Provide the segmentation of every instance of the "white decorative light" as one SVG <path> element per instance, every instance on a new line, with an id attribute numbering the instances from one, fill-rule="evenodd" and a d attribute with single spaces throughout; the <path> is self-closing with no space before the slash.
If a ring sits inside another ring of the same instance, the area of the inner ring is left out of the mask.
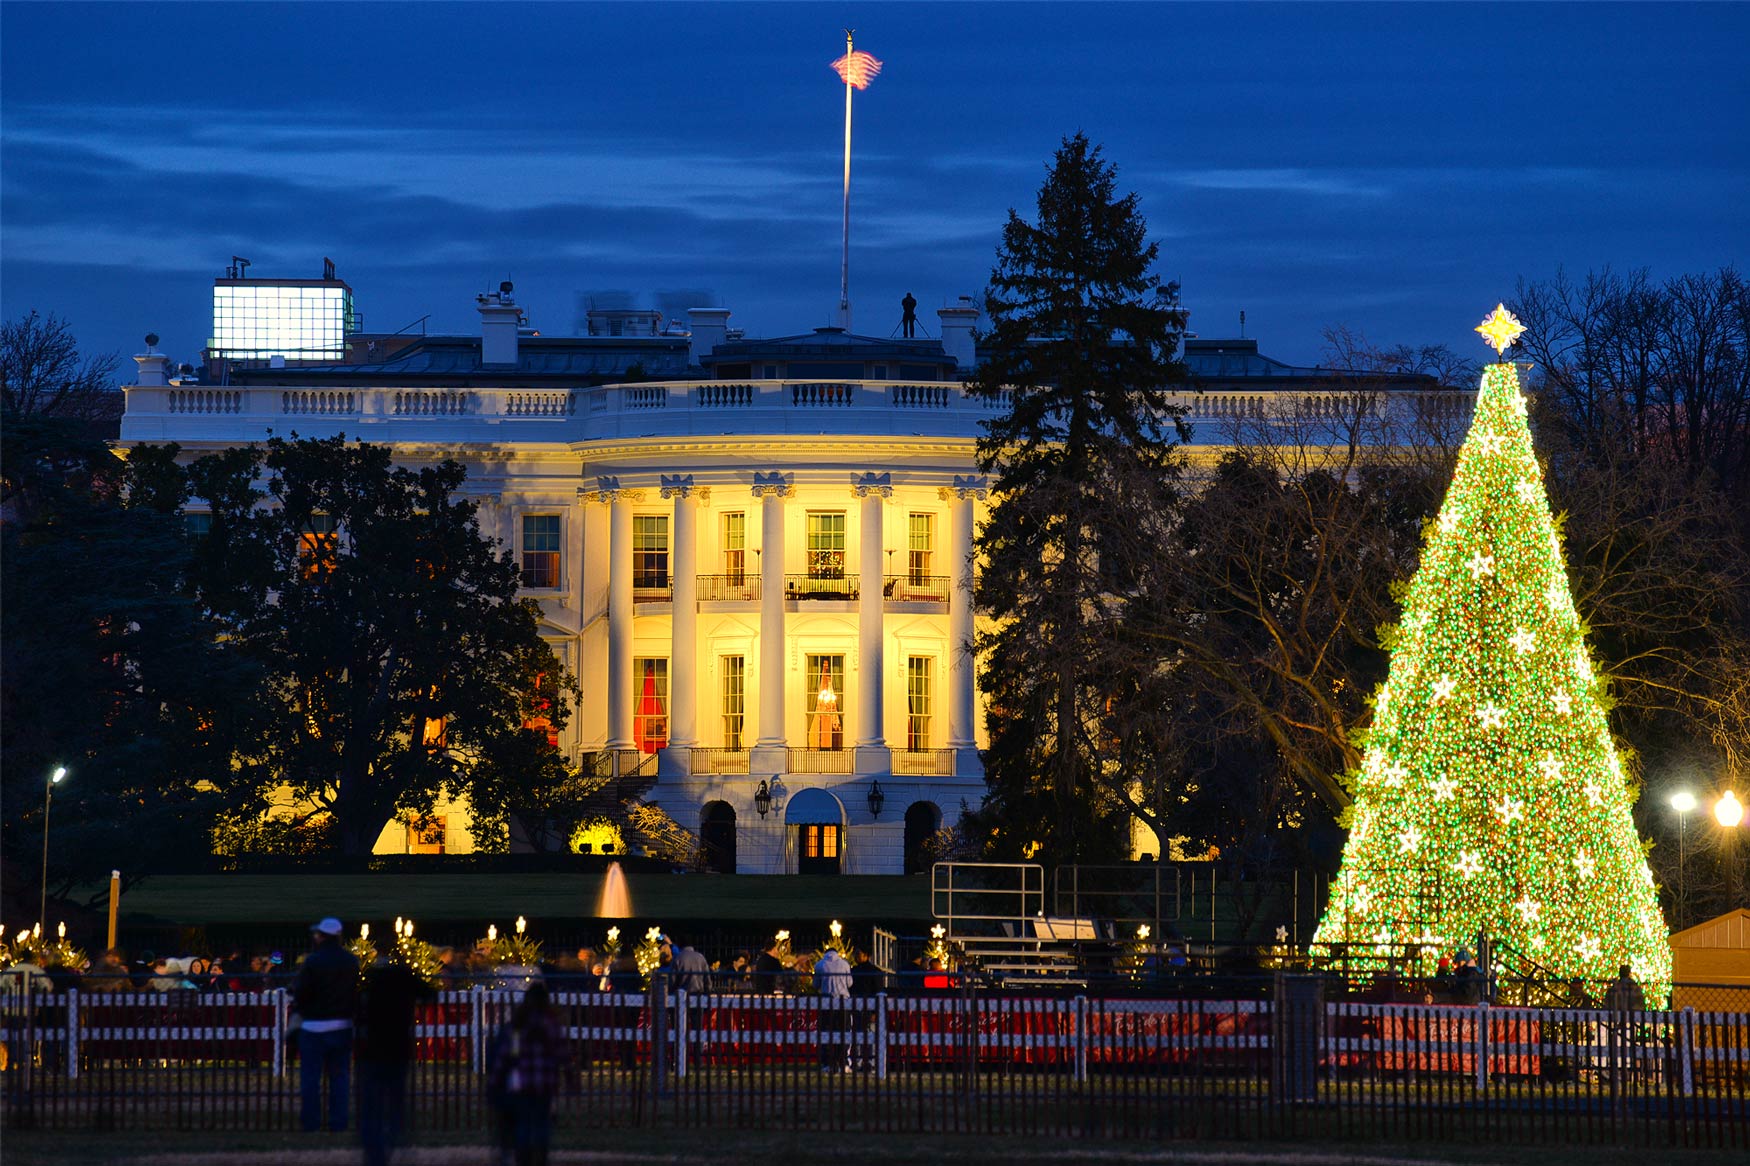
<path id="1" fill-rule="evenodd" d="M 1431 783 L 1435 800 L 1443 802 L 1451 800 L 1457 787 L 1457 782 L 1451 778 L 1444 775 Z"/>
<path id="2" fill-rule="evenodd" d="M 1450 534 L 1457 529 L 1457 516 L 1449 510 L 1443 510 L 1438 517 L 1437 523 L 1441 533 Z"/>
<path id="3" fill-rule="evenodd" d="M 1582 878 L 1590 879 L 1596 870 L 1596 862 L 1587 851 L 1579 851 L 1573 860 L 1576 870 Z"/>
<path id="4" fill-rule="evenodd" d="M 1480 578 L 1494 575 L 1495 561 L 1493 555 L 1484 555 L 1478 552 L 1466 562 L 1474 578 Z"/>
<path id="5" fill-rule="evenodd" d="M 1601 944 L 1597 937 L 1589 935 L 1584 937 L 1574 945 L 1577 953 L 1583 960 L 1590 961 L 1598 959 L 1601 954 Z"/>
<path id="6" fill-rule="evenodd" d="M 1502 819 L 1504 824 L 1510 824 L 1520 820 L 1523 815 L 1523 804 L 1517 799 L 1507 796 L 1503 796 L 1502 801 L 1493 807 L 1495 811 Z"/>
<path id="7" fill-rule="evenodd" d="M 1466 878 L 1472 877 L 1482 870 L 1482 864 L 1476 851 L 1472 850 L 1463 852 L 1455 865 L 1458 872 Z"/>
<path id="8" fill-rule="evenodd" d="M 1559 692 L 1552 695 L 1552 702 L 1558 714 L 1564 716 L 1571 715 L 1573 698 L 1569 693 Z"/>
<path id="9" fill-rule="evenodd" d="M 1527 896 L 1522 896 L 1515 905 L 1521 915 L 1524 922 L 1528 924 L 1537 921 L 1541 912 L 1541 904 L 1534 901 Z"/>
<path id="10" fill-rule="evenodd" d="M 1398 788 L 1402 786 L 1404 779 L 1408 776 L 1409 770 L 1400 762 L 1394 762 L 1384 770 L 1385 778 L 1385 786 L 1392 788 Z"/>
<path id="11" fill-rule="evenodd" d="M 1521 500 L 1527 503 L 1534 503 L 1538 500 L 1540 489 L 1537 483 L 1532 481 L 1519 481 L 1514 486 L 1515 492 Z"/>
<path id="12" fill-rule="evenodd" d="M 1499 729 L 1504 727 L 1504 719 L 1506 710 L 1493 704 L 1486 704 L 1475 710 L 1481 728 L 1488 729 Z"/>
<path id="13" fill-rule="evenodd" d="M 1410 853 L 1416 850 L 1421 840 L 1421 833 L 1413 827 L 1402 832 L 1400 836 L 1400 853 Z"/>
<path id="14" fill-rule="evenodd" d="M 1602 795 L 1599 787 L 1594 781 L 1588 780 L 1583 787 L 1583 791 L 1588 801 L 1589 805 L 1596 806 L 1600 804 Z"/>
<path id="15" fill-rule="evenodd" d="M 1552 753 L 1546 753 L 1544 758 L 1538 762 L 1538 768 L 1546 779 L 1553 781 L 1561 776 L 1563 769 L 1563 762 Z"/>
<path id="16" fill-rule="evenodd" d="M 1444 701 L 1453 695 L 1457 687 L 1457 683 L 1448 675 L 1443 674 L 1432 686 L 1433 699 L 1438 703 Z"/>
<path id="17" fill-rule="evenodd" d="M 1536 641 L 1534 634 L 1524 627 L 1519 627 L 1513 636 L 1509 637 L 1509 642 L 1518 653 L 1523 654 L 1528 653 L 1535 647 Z"/>

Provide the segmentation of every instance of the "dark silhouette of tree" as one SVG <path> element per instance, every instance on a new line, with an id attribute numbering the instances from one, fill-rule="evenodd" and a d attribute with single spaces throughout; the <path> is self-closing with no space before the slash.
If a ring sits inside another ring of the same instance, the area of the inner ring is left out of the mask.
<path id="1" fill-rule="evenodd" d="M 115 387 L 119 359 L 115 354 L 81 355 L 69 323 L 53 313 L 45 317 L 34 310 L 19 319 L 0 324 L 0 406 L 8 416 L 39 415 L 108 426 L 110 431 L 99 435 L 111 437 L 123 410 L 123 394 Z"/>
<path id="2" fill-rule="evenodd" d="M 1128 817 L 1111 791 L 1129 779 L 1113 769 L 1107 706 L 1124 681 L 1108 670 L 1109 646 L 1135 582 L 1112 569 L 1127 557 L 1107 552 L 1134 533 L 1140 518 L 1160 513 L 1174 488 L 1178 415 L 1167 394 L 1186 380 L 1175 355 L 1185 323 L 1175 287 L 1154 274 L 1159 245 L 1148 242 L 1136 195 L 1118 195 L 1115 168 L 1080 134 L 1064 141 L 1038 194 L 1036 223 L 1010 212 L 986 295 L 990 329 L 981 339 L 991 354 L 968 385 L 969 392 L 1004 405 L 978 442 L 979 466 L 995 474 L 992 509 L 976 540 L 982 562 L 975 601 L 996 623 L 979 641 L 983 685 L 989 695 L 988 814 L 1004 826 L 995 834 L 998 851 L 1064 860 L 1110 858 L 1124 851 Z"/>

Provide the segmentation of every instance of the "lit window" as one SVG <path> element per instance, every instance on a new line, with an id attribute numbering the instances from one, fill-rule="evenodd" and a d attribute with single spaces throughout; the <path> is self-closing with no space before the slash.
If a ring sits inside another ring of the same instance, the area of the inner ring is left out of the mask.
<path id="1" fill-rule="evenodd" d="M 552 718 L 554 703 L 557 698 L 557 683 L 549 679 L 547 673 L 538 673 L 535 678 L 529 712 L 522 725 L 523 730 L 544 737 L 549 748 L 558 748 L 558 733 Z"/>
<path id="2" fill-rule="evenodd" d="M 724 749 L 740 751 L 743 747 L 743 736 L 745 720 L 745 658 L 738 655 L 722 657 L 722 708 Z"/>
<path id="3" fill-rule="evenodd" d="M 907 659 L 907 751 L 925 751 L 931 747 L 932 693 L 932 658 L 912 656 Z"/>
<path id="4" fill-rule="evenodd" d="M 641 753 L 653 753 L 666 746 L 668 729 L 669 690 L 668 681 L 668 660 L 664 658 L 634 658 L 634 667 L 637 689 L 634 695 L 634 738 Z"/>
<path id="5" fill-rule="evenodd" d="M 447 820 L 444 816 L 432 815 L 413 819 L 408 825 L 408 853 L 444 854 L 447 838 Z"/>
<path id="6" fill-rule="evenodd" d="M 808 575 L 813 578 L 839 579 L 844 577 L 846 520 L 845 512 L 810 512 L 807 516 L 807 563 Z"/>
<path id="7" fill-rule="evenodd" d="M 801 857 L 808 859 L 836 859 L 839 855 L 839 825 L 805 825 L 800 828 L 800 843 Z"/>
<path id="8" fill-rule="evenodd" d="M 935 547 L 935 515 L 931 513 L 910 513 L 908 528 L 908 570 L 909 582 L 922 585 L 931 574 Z"/>
<path id="9" fill-rule="evenodd" d="M 637 588 L 666 588 L 669 584 L 668 568 L 669 552 L 669 517 L 662 515 L 634 515 L 633 520 L 633 585 Z"/>
<path id="10" fill-rule="evenodd" d="M 522 519 L 522 586 L 528 588 L 552 589 L 559 586 L 560 569 L 561 520 L 559 515 L 525 515 Z"/>
<path id="11" fill-rule="evenodd" d="M 843 701 L 844 657 L 840 655 L 811 655 L 807 656 L 807 680 L 806 701 L 808 748 L 838 750 L 843 748 L 843 726 L 842 707 Z"/>
<path id="12" fill-rule="evenodd" d="M 331 573 L 336 567 L 338 548 L 338 524 L 332 515 L 317 513 L 311 515 L 300 535 L 299 552 L 303 575 L 307 578 L 321 578 Z"/>
<path id="13" fill-rule="evenodd" d="M 724 570 L 731 583 L 739 584 L 745 581 L 746 527 L 746 513 L 737 511 L 723 514 L 721 518 L 721 538 L 724 560 Z"/>

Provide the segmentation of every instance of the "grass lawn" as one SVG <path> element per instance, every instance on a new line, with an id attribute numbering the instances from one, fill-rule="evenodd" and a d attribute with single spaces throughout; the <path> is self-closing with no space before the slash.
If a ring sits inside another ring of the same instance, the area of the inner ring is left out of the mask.
<path id="1" fill-rule="evenodd" d="M 192 926 L 232 923 L 303 923 L 329 913 L 348 919 L 389 919 L 399 914 L 424 920 L 503 918 L 522 914 L 534 918 L 594 917 L 602 876 L 593 874 L 439 874 L 363 873 L 359 874 L 234 874 L 152 877 L 122 896 L 121 915 L 124 921 L 174 923 Z M 674 920 L 757 921 L 773 919 L 899 921 L 930 917 L 929 876 L 795 876 L 636 874 L 627 875 L 635 918 Z"/>
<path id="2" fill-rule="evenodd" d="M 772 1133 L 743 1130 L 657 1130 L 609 1130 L 557 1141 L 554 1166 L 624 1166 L 711 1161 L 781 1162 L 788 1166 L 898 1166 L 902 1164 L 977 1166 L 1048 1166 L 1158 1164 L 1162 1166 L 1578 1166 L 1644 1166 L 1654 1161 L 1689 1166 L 1724 1166 L 1743 1162 L 1742 1152 L 1600 1147 L 1505 1147 L 1452 1144 L 1407 1146 L 1382 1143 L 1181 1142 L 1177 1143 L 1098 1142 L 971 1135 Z M 139 1135 L 37 1134 L 7 1132 L 4 1161 L 13 1166 L 353 1166 L 359 1153 L 348 1135 L 165 1133 L 144 1141 Z M 397 1155 L 398 1166 L 483 1166 L 495 1160 L 482 1140 L 432 1142 Z"/>

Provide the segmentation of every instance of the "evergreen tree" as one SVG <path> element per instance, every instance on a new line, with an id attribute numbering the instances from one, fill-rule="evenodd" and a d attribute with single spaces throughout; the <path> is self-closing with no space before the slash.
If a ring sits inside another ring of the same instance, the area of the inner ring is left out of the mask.
<path id="1" fill-rule="evenodd" d="M 1533 448 L 1516 366 L 1499 362 L 1485 369 L 1469 436 L 1405 600 L 1385 684 L 1379 689 L 1356 787 L 1343 863 L 1315 943 L 1356 945 L 1377 955 L 1470 944 L 1479 933 L 1504 942 L 1559 977 L 1610 978 L 1623 963 L 1656 995 L 1670 982 L 1670 951 L 1653 884 L 1631 817 L 1633 798 L 1606 721 L 1606 693 L 1593 668 L 1568 586 L 1561 546 Z M 1499 308 L 1484 334 L 1509 344 L 1516 324 Z"/>
<path id="2" fill-rule="evenodd" d="M 1153 274 L 1159 246 L 1148 241 L 1136 194 L 1117 195 L 1115 169 L 1082 134 L 1063 141 L 1038 196 L 1036 224 L 1010 210 L 986 298 L 989 355 L 967 390 L 1001 407 L 978 442 L 979 467 L 995 474 L 992 508 L 976 542 L 983 561 L 975 599 L 996 625 L 979 639 L 983 684 L 989 696 L 988 812 L 999 854 L 1038 853 L 1052 859 L 1109 858 L 1123 851 L 1128 815 L 1111 789 L 1125 782 L 1104 721 L 1111 696 L 1125 683 L 1101 664 L 1132 584 L 1102 547 L 1131 536 L 1138 523 L 1161 512 L 1175 473 L 1174 447 L 1184 432 L 1166 394 L 1185 379 L 1175 354 L 1185 325 L 1175 286 Z"/>

